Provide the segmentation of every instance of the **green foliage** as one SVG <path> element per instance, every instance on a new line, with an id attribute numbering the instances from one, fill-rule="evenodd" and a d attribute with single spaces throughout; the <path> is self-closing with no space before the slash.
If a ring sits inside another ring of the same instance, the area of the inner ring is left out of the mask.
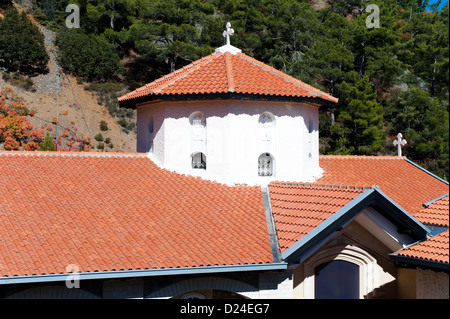
<path id="1" fill-rule="evenodd" d="M 52 138 L 50 136 L 48 132 L 47 132 L 46 136 L 44 140 L 44 141 L 39 144 L 39 150 L 42 151 L 56 151 L 56 145 Z"/>
<path id="2" fill-rule="evenodd" d="M 97 148 L 103 150 L 104 148 L 104 143 L 103 142 L 99 142 L 97 146 Z"/>
<path id="3" fill-rule="evenodd" d="M 99 134 L 96 134 L 94 138 L 95 138 L 96 141 L 103 141 L 104 139 L 102 134 L 101 133 L 97 133 Z"/>
<path id="4" fill-rule="evenodd" d="M 6 82 L 10 82 L 12 84 L 16 86 L 20 86 L 27 90 L 32 90 L 32 88 L 34 84 L 33 80 L 31 78 L 27 78 L 23 76 L 19 73 L 14 73 L 10 74 L 5 72 L 2 73 L 3 78 Z"/>
<path id="5" fill-rule="evenodd" d="M 401 93 L 398 99 L 393 100 L 387 107 L 386 117 L 389 122 L 388 132 L 394 137 L 398 132 L 402 132 L 408 143 L 405 147 L 405 151 L 409 157 L 421 164 L 428 167 L 441 176 L 448 180 L 449 176 L 449 161 L 448 157 L 449 149 L 449 123 L 448 100 L 441 100 L 435 97 L 431 97 L 428 91 L 417 88 L 412 88 L 411 90 Z"/>
<path id="6" fill-rule="evenodd" d="M 104 81 L 115 78 L 121 73 L 122 69 L 119 56 L 114 45 L 110 44 L 104 37 L 85 34 L 77 29 L 69 29 L 58 34 L 57 39 L 57 44 L 60 51 L 61 63 L 65 70 L 91 81 L 96 80 Z"/>
<path id="7" fill-rule="evenodd" d="M 385 137 L 383 130 L 383 109 L 376 99 L 376 93 L 369 78 L 366 74 L 362 79 L 353 84 L 344 81 L 338 87 L 340 93 L 342 106 L 336 122 L 336 123 L 330 127 L 336 141 L 336 148 L 333 153 L 375 155 L 383 149 Z"/>
<path id="8" fill-rule="evenodd" d="M 214 7 L 210 4 L 203 4 L 200 0 L 188 1 L 163 0 L 165 1 L 138 1 L 137 6 L 137 13 L 144 18 L 149 20 L 138 20 L 130 26 L 128 33 L 121 38 L 126 41 L 124 42 L 135 47 L 137 52 L 142 55 L 143 61 L 149 62 L 153 61 L 160 65 L 165 65 L 165 72 L 169 72 L 212 52 L 213 48 L 210 45 L 217 43 L 217 37 L 212 36 L 215 34 L 221 36 L 218 19 L 207 15 L 214 13 Z"/>
<path id="9" fill-rule="evenodd" d="M 100 130 L 102 131 L 106 131 L 108 130 L 108 126 L 106 122 L 103 120 L 101 121 L 99 127 L 100 125 Z"/>
<path id="10" fill-rule="evenodd" d="M 29 74 L 33 74 L 36 72 L 42 72 L 46 67 L 49 57 L 44 46 L 44 37 L 36 26 L 31 23 L 25 12 L 19 14 L 15 8 L 10 8 L 5 11 L 4 18 L 0 20 L 0 66 L 4 66 L 8 71 L 18 71 Z"/>

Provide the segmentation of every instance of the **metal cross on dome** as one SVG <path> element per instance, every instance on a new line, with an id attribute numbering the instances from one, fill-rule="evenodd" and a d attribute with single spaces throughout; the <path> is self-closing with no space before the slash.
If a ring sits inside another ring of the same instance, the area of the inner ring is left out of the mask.
<path id="1" fill-rule="evenodd" d="M 231 23 L 229 22 L 227 22 L 226 27 L 226 31 L 223 32 L 223 35 L 226 39 L 226 44 L 229 45 L 230 45 L 230 36 L 234 34 L 234 30 L 231 27 Z"/>
<path id="2" fill-rule="evenodd" d="M 398 156 L 402 156 L 402 152 L 401 147 L 407 144 L 407 141 L 404 139 L 402 139 L 403 137 L 401 133 L 398 133 L 397 138 L 397 140 L 394 140 L 393 143 L 395 145 L 397 145 L 398 149 Z"/>

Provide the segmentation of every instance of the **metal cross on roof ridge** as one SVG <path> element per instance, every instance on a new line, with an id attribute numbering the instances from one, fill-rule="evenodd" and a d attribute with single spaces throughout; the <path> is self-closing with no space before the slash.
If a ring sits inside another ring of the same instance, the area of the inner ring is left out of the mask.
<path id="1" fill-rule="evenodd" d="M 226 24 L 226 31 L 223 32 L 223 35 L 226 39 L 226 44 L 229 45 L 230 45 L 230 36 L 234 34 L 234 29 L 231 28 L 231 24 L 232 23 L 228 22 Z"/>
<path id="2" fill-rule="evenodd" d="M 401 147 L 407 144 L 407 141 L 404 139 L 402 139 L 403 137 L 401 133 L 398 133 L 397 138 L 397 140 L 394 140 L 393 143 L 395 145 L 397 145 L 398 151 L 398 156 L 402 157 L 402 151 Z"/>

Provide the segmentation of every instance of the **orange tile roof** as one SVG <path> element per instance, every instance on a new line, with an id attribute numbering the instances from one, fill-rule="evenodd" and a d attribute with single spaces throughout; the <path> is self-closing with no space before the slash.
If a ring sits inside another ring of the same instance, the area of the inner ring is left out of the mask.
<path id="1" fill-rule="evenodd" d="M 238 186 L 232 187 L 160 169 L 144 155 L 107 153 L 99 154 L 40 152 L 0 152 L 0 225 L 1 229 L 0 254 L 0 277 L 40 274 L 64 273 L 68 264 L 76 264 L 84 272 L 202 266 L 268 263 L 273 261 L 261 191 L 259 187 Z"/>
<path id="2" fill-rule="evenodd" d="M 307 84 L 242 53 L 231 54 L 230 52 L 217 52 L 209 55 L 127 94 L 118 98 L 119 102 L 145 97 L 167 95 L 202 94 L 232 93 L 271 96 L 311 98 L 337 103 L 338 99 Z"/>
<path id="3" fill-rule="evenodd" d="M 350 188 L 304 184 L 282 183 L 271 183 L 269 187 L 272 210 L 276 227 L 281 252 L 285 251 L 294 244 L 359 195 L 364 192 L 365 188 Z"/>
<path id="4" fill-rule="evenodd" d="M 449 229 L 436 235 L 423 242 L 413 245 L 393 255 L 413 258 L 428 261 L 444 263 L 449 264 Z M 433 201 L 425 206 L 426 207 L 417 214 L 418 219 L 424 220 L 423 222 L 434 226 L 449 227 L 449 194 Z"/>
<path id="5" fill-rule="evenodd" d="M 447 230 L 434 236 L 423 242 L 418 243 L 403 250 L 394 254 L 394 255 L 424 260 L 449 264 L 449 230 Z"/>
<path id="6" fill-rule="evenodd" d="M 449 194 L 437 200 L 432 202 L 423 209 L 416 214 L 416 217 L 424 223 L 435 226 L 440 226 L 449 227 Z"/>
<path id="7" fill-rule="evenodd" d="M 318 184 L 324 184 L 350 186 L 359 186 L 370 187 L 377 185 L 381 191 L 412 215 L 422 222 L 432 222 L 433 215 L 427 216 L 420 212 L 423 208 L 422 204 L 445 194 L 449 192 L 449 185 L 441 180 L 433 176 L 404 158 L 396 156 L 319 156 L 320 167 L 324 170 L 323 176 L 315 182 Z"/>

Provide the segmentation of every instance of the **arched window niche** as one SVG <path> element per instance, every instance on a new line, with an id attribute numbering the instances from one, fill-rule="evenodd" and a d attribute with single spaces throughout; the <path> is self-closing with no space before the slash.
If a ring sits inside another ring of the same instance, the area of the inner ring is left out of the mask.
<path id="1" fill-rule="evenodd" d="M 191 165 L 193 169 L 202 169 L 206 170 L 206 156 L 201 152 L 196 152 L 191 155 Z"/>
<path id="2" fill-rule="evenodd" d="M 206 142 L 207 144 L 206 135 L 206 116 L 201 112 L 196 111 L 192 113 L 189 117 L 190 127 L 190 137 L 191 159 L 191 165 L 193 169 L 206 169 Z"/>
<path id="3" fill-rule="evenodd" d="M 259 116 L 258 123 L 259 136 L 261 141 L 264 142 L 269 143 L 274 140 L 275 118 L 273 114 L 269 112 L 264 112 Z"/>
<path id="4" fill-rule="evenodd" d="M 337 270 L 348 272 L 341 277 L 348 276 L 356 280 L 355 271 L 357 272 L 358 280 L 358 290 L 355 298 L 362 299 L 379 286 L 380 279 L 374 270 L 376 268 L 377 262 L 375 258 L 362 248 L 349 244 L 344 247 L 340 246 L 331 247 L 318 252 L 307 260 L 304 264 L 304 272 L 303 293 L 305 298 L 313 300 L 316 296 L 320 297 L 323 292 L 315 291 L 321 287 L 316 287 L 317 281 L 316 275 L 328 267 L 330 272 Z M 332 263 L 335 261 L 342 261 L 346 263 Z"/>
<path id="5" fill-rule="evenodd" d="M 258 176 L 273 176 L 274 172 L 274 161 L 273 156 L 269 153 L 265 152 L 260 155 L 258 159 Z"/>
<path id="6" fill-rule="evenodd" d="M 190 115 L 189 120 L 192 130 L 192 137 L 193 141 L 205 141 L 206 139 L 206 116 L 201 112 L 195 112 Z"/>
<path id="7" fill-rule="evenodd" d="M 315 299 L 359 299 L 360 278 L 359 277 L 359 265 L 343 260 L 333 260 L 322 263 L 315 268 L 314 274 L 315 280 L 314 284 L 315 290 Z"/>

